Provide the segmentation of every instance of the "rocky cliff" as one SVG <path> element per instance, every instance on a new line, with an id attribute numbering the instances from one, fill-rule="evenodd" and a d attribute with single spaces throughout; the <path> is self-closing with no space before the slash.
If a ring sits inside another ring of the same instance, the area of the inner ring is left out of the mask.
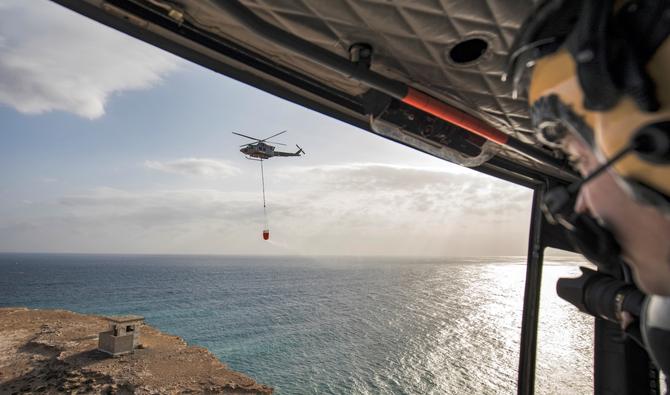
<path id="1" fill-rule="evenodd" d="M 272 388 L 257 383 L 247 376 L 230 370 L 206 349 L 187 345 L 181 338 L 163 333 L 148 325 L 142 325 L 140 333 L 140 346 L 134 353 L 112 358 L 97 350 L 98 333 L 107 329 L 107 321 L 101 317 L 81 314 L 60 310 L 35 310 L 23 308 L 0 308 L 0 394 L 39 393 L 53 394 L 58 393 L 159 394 L 205 393 L 272 394 Z"/>

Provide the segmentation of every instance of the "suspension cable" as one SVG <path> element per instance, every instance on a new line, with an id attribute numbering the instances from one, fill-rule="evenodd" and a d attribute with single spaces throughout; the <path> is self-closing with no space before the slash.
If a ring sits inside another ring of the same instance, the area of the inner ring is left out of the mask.
<path id="1" fill-rule="evenodd" d="M 264 217 L 265 225 L 265 229 L 268 229 L 268 224 L 266 206 L 265 186 L 264 183 L 264 174 L 263 161 L 261 158 L 260 163 L 261 170 L 262 186 L 263 206 Z"/>

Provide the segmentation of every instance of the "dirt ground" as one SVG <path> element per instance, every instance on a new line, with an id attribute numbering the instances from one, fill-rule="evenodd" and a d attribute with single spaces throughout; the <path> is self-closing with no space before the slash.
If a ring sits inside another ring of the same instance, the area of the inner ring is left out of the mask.
<path id="1" fill-rule="evenodd" d="M 257 383 L 247 376 L 230 370 L 206 349 L 187 345 L 181 338 L 162 333 L 148 325 L 143 325 L 140 330 L 140 347 L 131 354 L 116 357 L 111 357 L 97 350 L 98 333 L 107 329 L 108 324 L 102 317 L 79 314 L 62 310 L 34 310 L 23 308 L 0 308 L 0 394 L 22 394 L 26 393 L 45 394 L 71 393 L 139 394 L 225 393 L 230 394 L 272 394 L 273 388 Z"/>

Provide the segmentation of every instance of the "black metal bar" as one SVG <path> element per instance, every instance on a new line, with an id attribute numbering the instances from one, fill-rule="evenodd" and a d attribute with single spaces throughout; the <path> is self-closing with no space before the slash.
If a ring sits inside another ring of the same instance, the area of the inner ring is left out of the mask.
<path id="1" fill-rule="evenodd" d="M 51 0 L 58 4 L 115 29 L 216 72 L 245 83 L 287 100 L 307 107 L 326 115 L 346 122 L 360 128 L 367 129 L 368 121 L 359 99 L 336 90 L 321 82 L 280 65 L 267 58 L 243 49 L 237 45 L 220 37 L 215 38 L 185 23 L 181 25 L 170 19 L 131 2 L 122 0 L 109 0 L 103 4 L 113 6 L 155 26 L 149 30 L 146 25 L 129 22 L 134 18 L 125 18 L 105 10 L 94 4 L 79 0 Z M 210 50 L 246 67 L 233 65 L 206 53 L 197 47 Z M 294 92 L 285 88 L 286 83 L 323 100 L 316 100 Z M 342 111 L 323 104 L 327 101 L 350 111 Z M 193 46 L 186 43 L 175 36 L 188 40 Z M 263 77 L 251 70 L 259 71 L 268 77 Z M 156 27 L 165 30 L 160 33 Z"/>
<path id="2" fill-rule="evenodd" d="M 261 37 L 293 52 L 299 54 L 312 61 L 346 76 L 363 82 L 367 85 L 401 100 L 407 95 L 408 87 L 403 83 L 386 77 L 356 63 L 352 62 L 321 47 L 283 30 L 265 21 L 237 1 L 225 0 L 214 0 L 216 5 L 233 16 L 247 28 Z"/>
<path id="3" fill-rule="evenodd" d="M 534 395 L 536 353 L 537 343 L 537 334 L 543 258 L 544 248 L 542 241 L 542 228 L 543 214 L 540 207 L 545 191 L 544 186 L 540 186 L 534 189 L 530 229 L 527 264 L 521 334 L 517 390 L 518 395 Z"/>
<path id="4" fill-rule="evenodd" d="M 571 173 L 573 172 L 566 161 L 556 158 L 549 153 L 537 148 L 537 147 L 527 144 L 510 135 L 505 145 L 525 155 L 538 161 L 552 166 L 567 173 Z"/>

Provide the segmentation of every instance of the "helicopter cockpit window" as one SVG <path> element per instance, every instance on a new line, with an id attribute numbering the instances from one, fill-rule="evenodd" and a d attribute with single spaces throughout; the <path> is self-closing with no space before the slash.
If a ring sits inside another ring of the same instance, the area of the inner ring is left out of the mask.
<path id="1" fill-rule="evenodd" d="M 0 8 L 0 124 L 3 128 L 0 155 L 0 251 L 24 251 L 0 253 L 0 305 L 147 316 L 162 330 L 208 349 L 231 368 L 286 394 L 359 394 L 364 393 L 487 394 L 516 392 L 532 191 L 418 151 L 210 71 L 235 69 L 244 59 L 219 64 L 227 55 L 213 53 L 209 70 L 70 11 L 51 1 L 5 1 Z M 543 304 L 540 344 L 538 392 L 583 393 L 588 386 L 576 372 L 588 370 L 587 321 L 568 304 Z M 176 23 L 164 45 L 180 33 L 193 31 L 199 12 L 179 22 L 187 9 L 207 11 L 211 4 L 188 0 L 188 8 L 171 8 L 184 1 L 143 1 L 87 2 L 59 1 L 74 7 L 98 10 L 106 19 L 123 18 L 120 4 L 144 12 L 159 12 L 146 25 L 134 17 L 117 23 L 141 31 L 149 25 L 157 38 L 165 29 L 157 23 Z M 275 62 L 264 60 L 234 75 L 271 78 L 258 86 L 279 89 L 285 84 L 270 70 Z M 282 67 L 276 71 L 302 82 L 312 107 L 320 109 L 316 79 L 303 79 Z M 324 91 L 341 104 L 333 114 L 357 112 L 356 96 L 335 94 L 336 87 Z M 245 59 L 256 49 L 219 42 L 208 35 L 198 36 L 228 52 L 243 51 Z M 555 267 L 547 265 L 544 286 L 551 287 Z M 302 15 L 277 13 L 282 18 L 301 20 Z M 0 384 L 0 393 L 16 391 Z M 239 29 L 236 23 L 219 27 Z"/>

